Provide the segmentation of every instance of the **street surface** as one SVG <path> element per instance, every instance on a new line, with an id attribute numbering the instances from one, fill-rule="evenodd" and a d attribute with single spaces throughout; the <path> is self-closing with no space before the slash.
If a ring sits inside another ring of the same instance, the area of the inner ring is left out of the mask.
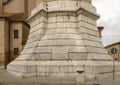
<path id="1" fill-rule="evenodd" d="M 0 69 L 0 85 L 76 85 L 76 78 L 55 78 L 41 77 L 36 77 L 24 78 L 20 78 L 10 73 L 9 73 L 4 69 Z M 97 84 L 102 85 L 120 85 L 120 75 L 116 75 L 115 78 L 115 79 L 114 81 L 112 76 L 104 79 L 97 80 L 93 80 L 85 82 L 85 85 L 92 85 L 96 84 L 97 85 Z"/>

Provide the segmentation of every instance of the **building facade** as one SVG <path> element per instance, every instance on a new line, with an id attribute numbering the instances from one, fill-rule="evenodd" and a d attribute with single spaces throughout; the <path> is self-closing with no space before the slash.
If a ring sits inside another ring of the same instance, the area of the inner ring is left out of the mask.
<path id="1" fill-rule="evenodd" d="M 7 64 L 11 61 L 12 61 L 19 55 L 23 48 L 27 39 L 29 32 L 29 25 L 25 22 L 27 21 L 25 21 L 28 16 L 28 13 L 26 9 L 27 4 L 26 0 L 0 0 L 0 68 L 5 68 Z"/>
<path id="2" fill-rule="evenodd" d="M 107 53 L 115 59 L 115 60 L 120 61 L 120 42 L 116 42 L 116 43 L 111 44 L 107 46 L 105 46 L 105 49 L 109 52 Z M 116 51 L 115 53 L 112 53 L 112 50 L 113 48 L 117 50 Z"/>
<path id="3" fill-rule="evenodd" d="M 114 58 L 114 60 L 120 61 L 120 42 L 115 42 L 117 43 L 113 43 L 109 45 L 105 46 L 105 48 L 110 56 Z M 101 39 L 102 36 L 102 32 L 104 28 L 105 27 L 99 26 L 98 27 L 98 32 Z"/>

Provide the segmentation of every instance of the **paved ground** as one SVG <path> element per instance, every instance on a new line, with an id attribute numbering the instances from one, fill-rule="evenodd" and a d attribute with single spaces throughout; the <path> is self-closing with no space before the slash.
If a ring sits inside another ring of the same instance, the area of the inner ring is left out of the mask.
<path id="1" fill-rule="evenodd" d="M 75 85 L 76 83 L 76 79 L 74 78 L 55 78 L 41 77 L 24 78 L 20 78 L 14 75 L 9 73 L 4 69 L 0 69 L 0 85 Z M 85 82 L 85 85 L 91 85 L 95 84 L 98 85 L 96 84 L 105 85 L 120 85 L 120 75 L 116 75 L 118 76 L 115 76 L 115 80 L 112 80 L 112 76 L 104 79 L 98 80 L 94 80 Z"/>
<path id="2" fill-rule="evenodd" d="M 95 84 L 104 85 L 120 85 L 120 75 L 115 75 L 115 79 L 113 81 L 113 76 L 108 77 L 103 79 L 98 80 L 88 81 L 87 83 L 91 85 Z"/>
<path id="3" fill-rule="evenodd" d="M 42 77 L 38 77 L 24 78 L 20 78 L 14 75 L 9 73 L 4 69 L 0 69 L 0 85 L 75 85 L 76 81 L 75 78 L 54 78 Z"/>

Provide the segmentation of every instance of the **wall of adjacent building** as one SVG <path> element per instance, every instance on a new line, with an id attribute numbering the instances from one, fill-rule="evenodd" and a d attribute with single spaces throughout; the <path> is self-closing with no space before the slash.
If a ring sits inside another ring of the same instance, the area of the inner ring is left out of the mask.
<path id="1" fill-rule="evenodd" d="M 10 40 L 10 61 L 12 61 L 22 52 L 24 45 L 25 44 L 22 44 L 24 40 L 26 43 L 28 36 L 29 32 L 29 28 L 28 25 L 25 24 L 21 22 L 15 22 L 11 24 L 10 29 L 11 29 L 10 32 L 10 37 L 11 35 Z M 18 39 L 15 39 L 14 36 L 14 30 L 18 30 Z M 14 52 L 14 48 L 18 48 L 19 52 L 18 50 L 18 55 L 15 55 Z"/>
<path id="2" fill-rule="evenodd" d="M 0 20 L 0 68 L 5 68 L 5 67 L 9 61 L 9 25 L 8 21 L 4 19 L 5 20 Z"/>
<path id="3" fill-rule="evenodd" d="M 2 12 L 2 0 L 0 0 L 0 15 Z"/>
<path id="4" fill-rule="evenodd" d="M 105 48 L 110 56 L 111 56 L 116 60 L 120 61 L 120 42 L 116 43 L 114 43 L 105 47 Z M 119 51 L 115 54 L 112 54 L 111 51 L 112 48 L 115 48 Z"/>
<path id="5" fill-rule="evenodd" d="M 23 27 L 22 30 L 23 28 L 22 37 L 22 49 L 24 49 L 24 47 L 27 41 L 29 33 L 30 27 L 27 25 L 23 23 Z"/>
<path id="6" fill-rule="evenodd" d="M 10 59 L 11 61 L 15 59 L 18 55 L 14 55 L 14 48 L 18 48 L 19 50 L 19 55 L 22 49 L 21 43 L 22 41 L 22 23 L 16 22 L 15 22 L 11 24 L 10 29 L 11 27 L 10 33 L 10 37 L 11 35 L 10 40 Z M 14 36 L 14 30 L 18 30 L 18 39 L 15 39 Z"/>
<path id="7" fill-rule="evenodd" d="M 28 0 L 28 16 L 32 15 L 31 14 L 31 11 L 36 7 L 36 3 L 35 0 Z"/>
<path id="8" fill-rule="evenodd" d="M 27 40 L 29 32 L 29 27 L 26 23 L 22 22 L 10 22 L 4 19 L 0 20 L 0 68 L 5 68 L 5 67 L 9 62 L 14 60 L 15 58 L 19 56 L 19 55 L 22 51 L 24 47 L 25 43 Z M 15 39 L 14 36 L 14 30 L 18 30 L 19 34 L 18 32 L 18 39 Z M 18 55 L 14 55 L 14 48 L 18 48 L 19 50 Z M 23 40 L 24 42 L 22 45 Z"/>
<path id="9" fill-rule="evenodd" d="M 25 0 L 10 0 L 8 4 L 7 2 L 4 6 L 3 4 L 3 12 L 6 13 L 25 13 Z"/>
<path id="10" fill-rule="evenodd" d="M 28 25 L 25 21 L 27 21 L 24 19 L 28 18 L 28 4 L 29 6 L 28 0 L 11 0 L 7 3 L 3 4 L 2 1 L 3 0 L 0 0 L 0 67 L 5 68 L 5 67 L 8 63 L 16 58 L 21 52 L 24 46 L 25 45 L 21 43 L 24 41 L 27 41 L 28 34 L 29 30 L 29 26 Z M 18 39 L 14 39 L 14 30 L 18 30 L 19 32 L 19 36 L 18 34 L 19 38 Z M 18 48 L 19 50 L 18 55 L 14 55 L 14 48 Z M 21 13 L 22 15 L 24 17 L 21 17 Z M 31 0 L 31 4 L 33 3 Z"/>
<path id="11" fill-rule="evenodd" d="M 9 49 L 10 45 L 9 42 L 10 44 L 9 37 L 9 30 L 10 30 L 9 26 L 9 22 L 7 21 L 5 21 L 5 25 L 3 26 L 5 26 L 4 31 L 5 32 L 4 37 L 4 46 L 5 46 L 4 48 L 5 52 L 4 50 L 4 55 L 5 57 L 4 56 L 5 62 L 5 66 L 8 64 L 9 60 Z"/>
<path id="12" fill-rule="evenodd" d="M 0 29 L 1 27 L 0 32 L 0 66 L 3 67 L 5 66 L 3 66 L 4 62 L 4 21 L 0 21 Z M 2 28 L 3 28 L 3 29 L 2 30 Z"/>

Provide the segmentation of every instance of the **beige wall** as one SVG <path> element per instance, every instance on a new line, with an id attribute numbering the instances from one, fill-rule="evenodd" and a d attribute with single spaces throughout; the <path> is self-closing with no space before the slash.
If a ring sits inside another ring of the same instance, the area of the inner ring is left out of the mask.
<path id="1" fill-rule="evenodd" d="M 0 21 L 0 67 L 5 67 L 3 66 L 4 64 L 4 21 Z"/>
<path id="2" fill-rule="evenodd" d="M 14 23 L 12 23 L 10 29 L 11 27 L 10 33 L 11 37 L 10 38 L 10 52 L 11 50 L 10 54 L 11 52 L 10 57 L 11 61 L 15 59 L 18 55 L 15 56 L 14 53 L 14 48 L 19 48 L 19 55 L 22 50 L 22 44 L 21 46 L 22 38 L 22 23 L 16 22 Z M 19 33 L 18 38 L 19 39 L 14 39 L 14 30 L 18 30 Z"/>
<path id="3" fill-rule="evenodd" d="M 2 12 L 2 0 L 0 0 L 0 15 Z"/>
<path id="4" fill-rule="evenodd" d="M 23 24 L 23 28 L 21 29 L 23 29 L 22 36 L 22 43 L 23 47 L 22 47 L 23 49 L 26 41 L 27 41 L 29 33 L 30 27 L 25 24 Z"/>
<path id="5" fill-rule="evenodd" d="M 119 62 L 120 58 L 120 43 L 117 43 L 106 47 L 105 48 L 110 56 L 114 57 L 113 58 L 118 60 Z M 112 48 L 117 48 L 118 50 L 117 54 L 112 54 L 111 51 Z"/>
<path id="6" fill-rule="evenodd" d="M 4 50 L 6 51 L 4 52 L 5 58 L 5 66 L 8 64 L 9 60 L 9 55 L 10 57 L 9 52 L 9 46 L 10 46 L 9 42 L 10 44 L 9 39 L 9 22 L 6 21 L 5 23 L 5 27 L 4 30 L 5 28 L 4 32 L 5 31 L 4 37 L 5 41 L 4 39 L 5 43 L 4 41 L 5 46 L 4 44 L 5 48 Z"/>
<path id="7" fill-rule="evenodd" d="M 5 13 L 25 13 L 25 8 L 24 10 L 25 6 L 25 1 L 23 0 L 9 0 L 11 1 L 3 6 L 4 12 Z"/>
<path id="8" fill-rule="evenodd" d="M 28 0 L 28 16 L 32 15 L 31 14 L 31 11 L 35 8 L 36 4 L 35 0 Z"/>
<path id="9" fill-rule="evenodd" d="M 11 22 L 10 26 L 9 27 L 9 22 L 7 20 L 3 19 L 4 20 L 0 20 L 0 68 L 4 68 L 10 61 L 13 61 L 17 56 L 18 58 L 18 55 L 14 55 L 14 48 L 18 48 L 19 50 L 19 55 L 23 49 L 23 48 L 25 44 L 26 43 L 22 44 L 23 40 L 24 42 L 27 41 L 28 36 L 29 32 L 29 26 L 24 22 Z M 18 30 L 19 32 L 19 37 L 18 39 L 14 39 L 14 30 Z"/>
<path id="10" fill-rule="evenodd" d="M 3 67 L 4 69 L 5 65 L 9 62 L 9 25 L 7 21 L 8 20 L 4 20 L 0 21 L 0 67 Z"/>
<path id="11" fill-rule="evenodd" d="M 20 22 L 14 22 L 13 24 L 12 22 L 10 29 L 11 29 L 10 32 L 11 37 L 10 38 L 10 61 L 13 61 L 17 56 L 18 58 L 18 55 L 14 55 L 14 48 L 18 48 L 19 50 L 19 55 L 23 49 L 24 45 L 25 44 L 21 44 L 25 41 L 27 41 L 28 36 L 29 32 L 29 26 L 24 23 Z M 14 39 L 14 30 L 18 30 L 19 33 L 18 38 L 19 39 Z"/>
<path id="12" fill-rule="evenodd" d="M 40 4 L 43 0 L 36 0 L 36 6 Z M 44 0 L 44 1 L 45 1 L 46 0 Z"/>
<path id="13" fill-rule="evenodd" d="M 2 9 L 1 6 L 3 6 L 3 12 L 2 16 L 0 15 L 0 63 L 0 67 L 3 67 L 7 65 L 9 61 L 11 61 L 15 59 L 18 55 L 14 55 L 14 48 L 19 48 L 19 55 L 22 50 L 23 48 L 23 46 L 27 40 L 27 39 L 29 32 L 29 27 L 27 23 L 26 24 L 25 19 L 26 18 L 29 17 L 27 16 L 28 14 L 28 9 L 31 10 L 36 6 L 33 4 L 36 4 L 35 0 L 10 0 L 8 3 L 4 4 L 2 4 L 2 0 L 0 0 L 0 14 L 1 14 L 2 13 Z M 14 39 L 14 31 L 15 29 L 19 30 L 19 37 L 18 39 Z M 22 12 L 25 15 L 22 17 L 20 17 Z M 11 15 L 8 14 L 13 14 L 12 17 L 10 17 Z M 20 15 L 20 16 L 18 16 L 15 15 L 18 14 Z M 9 15 L 9 17 L 7 16 L 5 15 Z M 5 17 L 1 18 L 3 16 Z M 24 44 L 21 43 L 24 42 Z M 29 1 L 29 3 L 27 2 Z M 25 17 L 24 19 L 23 17 L 24 17 Z"/>

